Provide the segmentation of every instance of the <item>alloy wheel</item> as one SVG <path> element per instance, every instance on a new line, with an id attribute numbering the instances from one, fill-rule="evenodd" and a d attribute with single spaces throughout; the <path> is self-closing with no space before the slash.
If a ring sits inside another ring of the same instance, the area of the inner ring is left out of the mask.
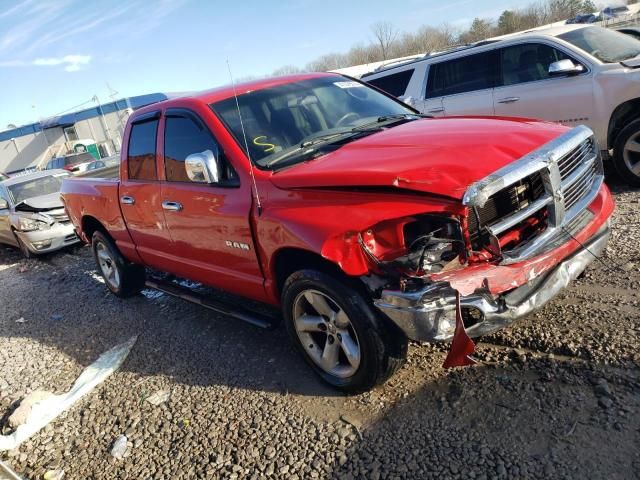
<path id="1" fill-rule="evenodd" d="M 628 139 L 624 146 L 623 157 L 625 164 L 630 171 L 637 176 L 640 176 L 640 131 L 637 132 Z"/>
<path id="2" fill-rule="evenodd" d="M 120 285 L 120 276 L 114 259 L 108 247 L 103 242 L 98 242 L 96 246 L 96 254 L 101 272 L 105 280 L 109 285 L 112 288 L 117 290 Z"/>
<path id="3" fill-rule="evenodd" d="M 342 378 L 348 378 L 355 374 L 360 364 L 361 357 L 360 344 L 354 328 L 346 312 L 333 300 L 327 295 L 319 291 L 309 289 L 298 294 L 293 305 L 293 316 L 295 330 L 302 345 L 308 355 L 315 364 L 327 373 Z"/>

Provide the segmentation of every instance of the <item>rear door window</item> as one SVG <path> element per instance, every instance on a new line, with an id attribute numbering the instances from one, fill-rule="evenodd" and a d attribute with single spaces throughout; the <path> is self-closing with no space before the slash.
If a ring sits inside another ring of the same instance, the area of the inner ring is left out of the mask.
<path id="1" fill-rule="evenodd" d="M 536 81 L 543 80 L 550 78 L 548 71 L 551 64 L 557 61 L 571 58 L 563 52 L 545 44 L 531 43 L 502 48 L 500 53 L 502 70 L 502 79 L 501 84 L 505 86 Z"/>
<path id="2" fill-rule="evenodd" d="M 430 65 L 426 97 L 430 98 L 464 93 L 493 88 L 496 82 L 497 72 L 496 51 L 491 51 L 471 55 Z"/>
<path id="3" fill-rule="evenodd" d="M 133 124 L 131 128 L 128 151 L 128 172 L 130 180 L 157 180 L 156 161 L 156 140 L 158 125 L 158 119 L 153 119 L 142 122 Z"/>
<path id="4" fill-rule="evenodd" d="M 415 70 L 416 69 L 410 69 L 391 74 L 367 81 L 368 83 L 394 96 L 398 97 L 404 95 Z"/>

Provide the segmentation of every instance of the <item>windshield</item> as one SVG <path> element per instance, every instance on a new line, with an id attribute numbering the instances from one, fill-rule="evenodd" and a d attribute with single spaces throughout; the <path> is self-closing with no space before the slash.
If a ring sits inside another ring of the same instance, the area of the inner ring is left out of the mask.
<path id="1" fill-rule="evenodd" d="M 384 116 L 395 115 L 415 115 L 413 110 L 365 85 L 342 77 L 331 76 L 311 79 L 241 94 L 238 99 L 251 160 L 261 167 L 267 167 L 273 159 L 294 151 L 315 138 L 353 132 L 354 128 L 373 122 Z M 211 105 L 212 109 L 224 122 L 242 148 L 246 152 L 243 134 L 235 98 L 233 97 Z"/>
<path id="2" fill-rule="evenodd" d="M 30 180 L 20 183 L 12 185 L 7 187 L 12 197 L 14 204 L 17 205 L 22 202 L 31 198 L 52 194 L 60 191 L 63 179 L 69 175 L 64 174 L 58 174 Z"/>
<path id="3" fill-rule="evenodd" d="M 615 63 L 630 59 L 640 55 L 640 41 L 632 37 L 619 32 L 614 31 L 598 27 L 589 27 L 575 30 L 559 35 L 560 38 L 570 43 L 596 58 L 604 63 Z"/>

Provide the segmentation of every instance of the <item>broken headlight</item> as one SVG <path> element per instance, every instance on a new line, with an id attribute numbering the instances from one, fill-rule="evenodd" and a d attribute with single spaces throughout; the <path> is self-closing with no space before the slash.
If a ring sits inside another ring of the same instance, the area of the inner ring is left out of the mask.
<path id="1" fill-rule="evenodd" d="M 43 219 L 36 218 L 30 217 L 21 217 L 19 220 L 19 226 L 20 230 L 25 232 L 39 230 L 45 230 L 50 228 L 50 224 Z"/>
<path id="2" fill-rule="evenodd" d="M 383 222 L 369 229 L 361 234 L 360 239 L 361 244 L 366 253 L 378 266 L 387 271 L 391 269 L 399 273 L 415 276 L 422 276 L 439 272 L 449 267 L 460 263 L 460 259 L 464 252 L 464 243 L 460 223 L 454 218 L 437 215 L 426 214 Z"/>

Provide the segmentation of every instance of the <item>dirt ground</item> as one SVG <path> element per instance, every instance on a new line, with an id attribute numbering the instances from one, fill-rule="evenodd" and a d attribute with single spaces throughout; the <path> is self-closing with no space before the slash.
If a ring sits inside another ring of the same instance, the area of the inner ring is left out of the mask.
<path id="1" fill-rule="evenodd" d="M 640 478 L 640 210 L 640 193 L 614 184 L 617 208 L 613 222 L 613 235 L 603 263 L 594 263 L 580 280 L 541 311 L 478 343 L 476 367 L 443 371 L 443 346 L 411 345 L 408 364 L 384 386 L 364 395 L 346 397 L 322 385 L 290 346 L 283 328 L 267 332 L 151 291 L 126 301 L 115 298 L 99 280 L 88 248 L 79 248 L 26 262 L 12 249 L 0 247 L 0 419 L 23 395 L 38 388 L 60 393 L 67 391 L 82 370 L 106 350 L 137 333 L 139 339 L 120 371 L 18 449 L 0 453 L 0 457 L 26 478 L 41 479 L 47 470 L 64 470 L 67 479 L 120 478 L 326 478 L 330 479 L 463 478 L 570 478 L 623 479 Z M 114 440 L 125 433 L 130 443 L 126 457 L 117 461 L 110 452 Z M 169 390 L 170 400 L 155 407 L 146 398 L 160 390 Z"/>

